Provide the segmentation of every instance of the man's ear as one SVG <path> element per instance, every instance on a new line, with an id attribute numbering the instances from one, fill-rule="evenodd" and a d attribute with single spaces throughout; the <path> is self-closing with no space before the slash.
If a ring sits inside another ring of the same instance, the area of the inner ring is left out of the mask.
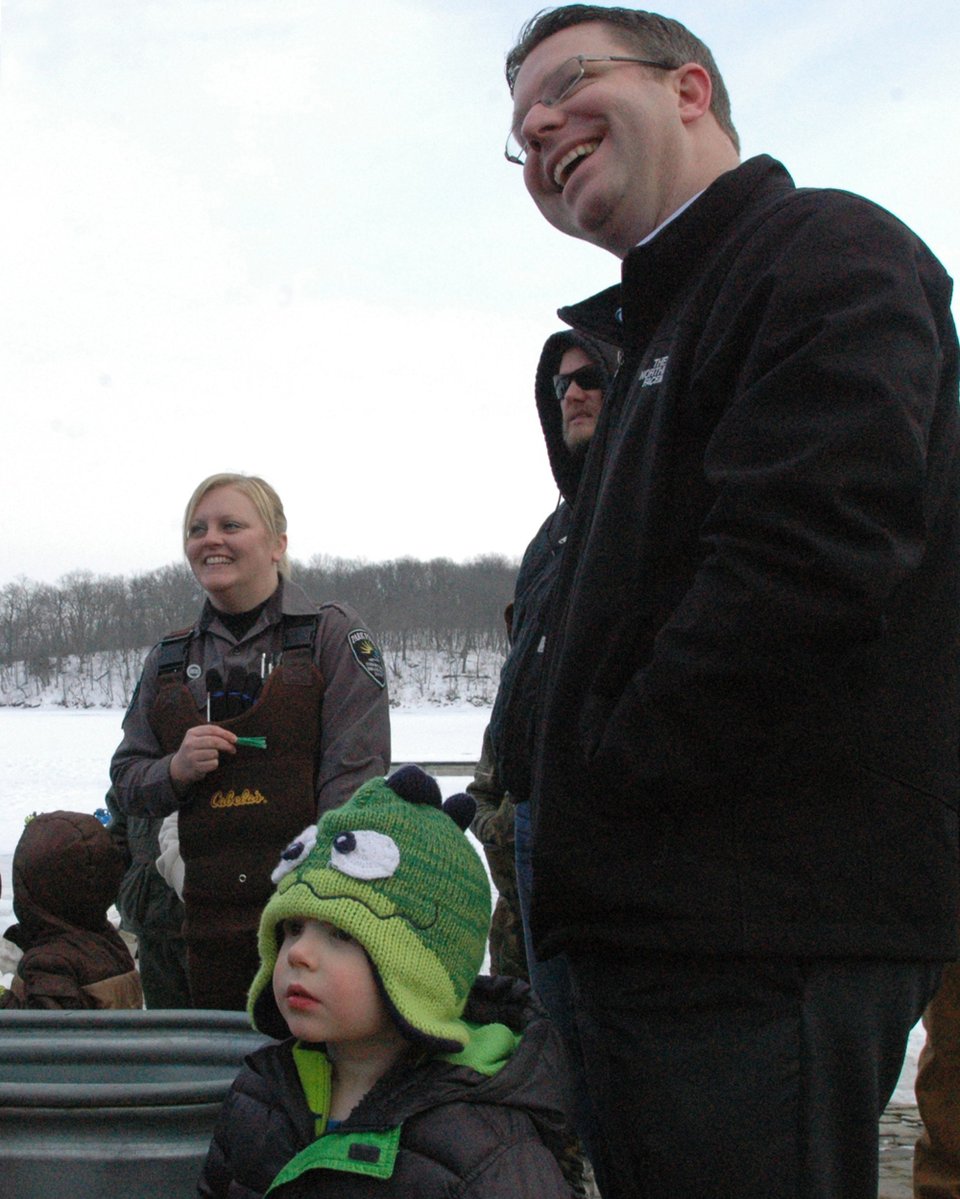
<path id="1" fill-rule="evenodd" d="M 678 95 L 678 103 L 681 119 L 686 125 L 709 112 L 712 95 L 712 84 L 709 73 L 702 65 L 690 62 L 678 69 L 674 77 Z"/>

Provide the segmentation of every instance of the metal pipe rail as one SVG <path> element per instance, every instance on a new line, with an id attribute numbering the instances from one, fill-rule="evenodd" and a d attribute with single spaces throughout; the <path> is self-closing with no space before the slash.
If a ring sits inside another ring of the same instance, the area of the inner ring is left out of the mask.
<path id="1" fill-rule="evenodd" d="M 245 1013 L 195 1010 L 49 1011 L 0 1009 L 0 1143 L 2 1147 L 2 1193 L 22 1199 L 47 1199 L 60 1194 L 93 1199 L 192 1199 L 221 1104 L 245 1055 L 269 1039 L 251 1030 Z"/>
<path id="2" fill-rule="evenodd" d="M 473 761 L 455 761 L 415 762 L 427 773 L 439 777 L 464 777 L 473 778 L 477 763 L 474 759 Z M 390 771 L 394 770 L 405 763 L 397 762 L 391 764 Z"/>

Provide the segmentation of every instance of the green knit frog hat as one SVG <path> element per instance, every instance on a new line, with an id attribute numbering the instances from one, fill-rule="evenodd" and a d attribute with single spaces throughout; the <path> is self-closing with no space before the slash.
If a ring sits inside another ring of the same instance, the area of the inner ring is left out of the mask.
<path id="1" fill-rule="evenodd" d="M 483 961 L 491 913 L 490 887 L 483 864 L 464 833 L 476 806 L 468 795 L 453 796 L 442 805 L 438 782 L 415 766 L 404 766 L 388 778 L 369 779 L 343 806 L 329 811 L 286 848 L 272 878 L 278 888 L 265 907 L 259 929 L 260 968 L 249 991 L 248 1008 L 254 1027 L 270 1036 L 283 1037 L 290 1035 L 273 998 L 272 976 L 278 952 L 280 923 L 286 918 L 311 918 L 332 924 L 356 938 L 370 958 L 392 1017 L 406 1037 L 437 1052 L 457 1052 L 469 1042 L 469 1031 L 459 1018 Z"/>

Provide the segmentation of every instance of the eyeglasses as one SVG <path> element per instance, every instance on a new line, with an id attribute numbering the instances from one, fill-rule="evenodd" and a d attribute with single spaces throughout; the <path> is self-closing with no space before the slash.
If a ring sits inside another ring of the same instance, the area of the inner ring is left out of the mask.
<path id="1" fill-rule="evenodd" d="M 606 381 L 602 368 L 596 364 L 586 364 L 567 374 L 558 374 L 553 377 L 553 384 L 558 401 L 562 403 L 570 385 L 574 383 L 583 391 L 598 390 L 603 391 Z"/>
<path id="2" fill-rule="evenodd" d="M 676 70 L 676 65 L 666 62 L 619 56 L 587 56 L 579 55 L 566 60 L 546 79 L 541 93 L 535 102 L 550 108 L 555 106 L 570 95 L 584 77 L 586 63 L 603 62 L 630 63 L 663 70 Z M 527 149 L 521 134 L 522 125 L 530 109 L 516 118 L 507 139 L 504 154 L 507 160 L 518 165 L 523 165 L 526 159 Z"/>

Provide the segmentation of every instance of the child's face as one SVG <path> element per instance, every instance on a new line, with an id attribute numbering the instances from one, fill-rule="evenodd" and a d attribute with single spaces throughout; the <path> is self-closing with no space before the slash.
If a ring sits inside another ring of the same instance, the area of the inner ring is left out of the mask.
<path id="1" fill-rule="evenodd" d="M 381 1044 L 385 1041 L 392 1042 L 401 1036 L 390 1018 L 376 984 L 370 963 L 360 944 L 341 930 L 311 918 L 291 918 L 283 921 L 281 927 L 283 937 L 273 974 L 273 988 L 277 1005 L 293 1036 L 307 1042 L 352 1043 L 365 1042 Z"/>

